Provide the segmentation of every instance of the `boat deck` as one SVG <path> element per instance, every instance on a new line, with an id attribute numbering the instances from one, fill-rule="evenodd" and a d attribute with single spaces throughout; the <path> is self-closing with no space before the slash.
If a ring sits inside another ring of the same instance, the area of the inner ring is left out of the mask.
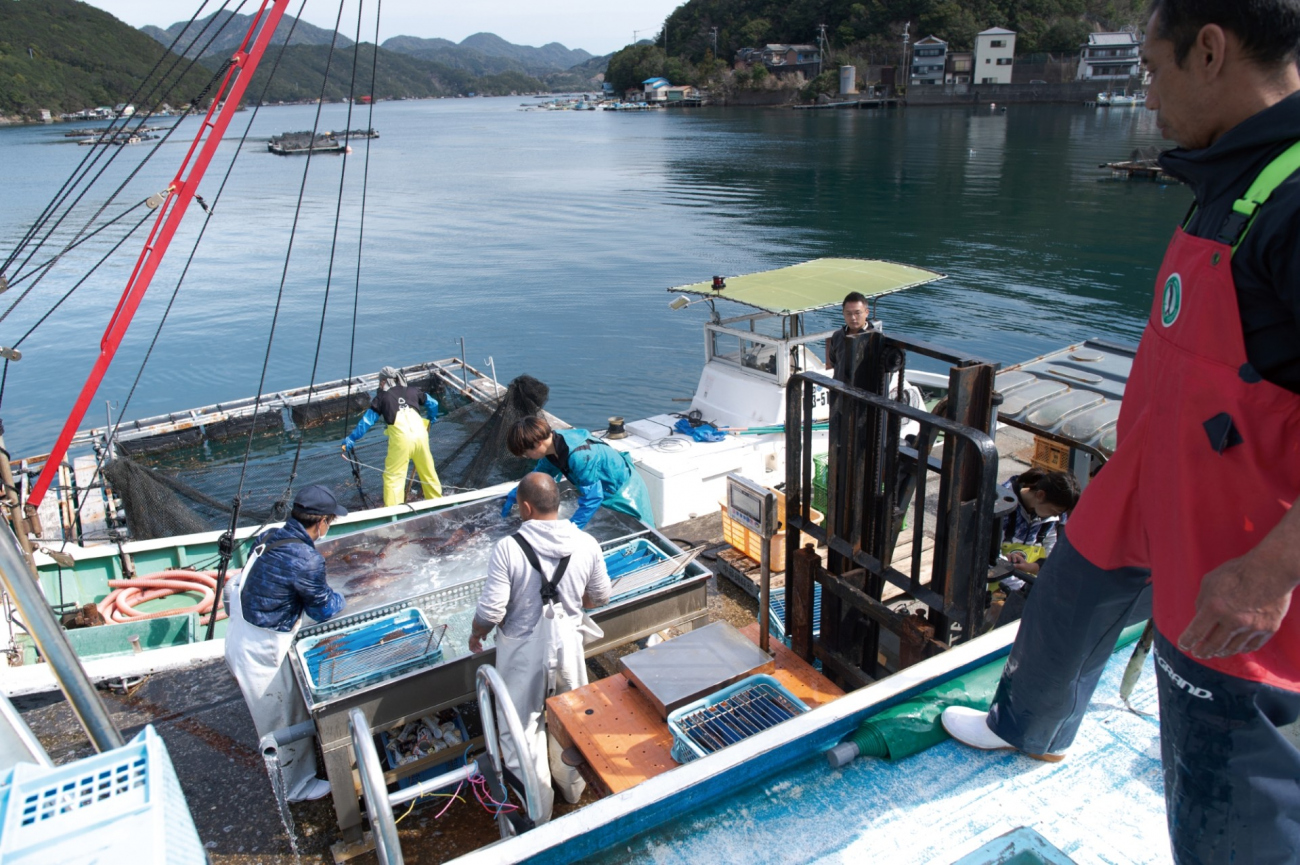
<path id="1" fill-rule="evenodd" d="M 1165 822 L 1158 721 L 1127 711 L 1117 694 L 1131 648 L 1113 655 L 1066 760 L 1053 765 L 1008 752 L 976 752 L 950 740 L 897 763 L 863 757 L 841 770 L 832 770 L 820 756 L 775 779 L 750 787 L 666 827 L 624 843 L 600 862 L 696 863 L 703 861 L 743 861 L 749 863 L 838 862 L 948 865 L 1016 827 L 1029 826 L 1078 864 L 1172 863 Z M 1139 710 L 1154 713 L 1157 707 L 1155 671 L 1149 658 L 1131 702 Z"/>

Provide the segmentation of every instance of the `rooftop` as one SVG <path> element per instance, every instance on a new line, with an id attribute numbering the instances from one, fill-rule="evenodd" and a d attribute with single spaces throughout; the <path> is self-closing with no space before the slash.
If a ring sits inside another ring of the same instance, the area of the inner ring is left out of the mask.
<path id="1" fill-rule="evenodd" d="M 1016 35 L 1016 32 L 1011 30 L 999 27 L 993 27 L 980 32 L 978 35 Z"/>
<path id="2" fill-rule="evenodd" d="M 726 278 L 726 287 L 719 291 L 713 290 L 711 281 L 672 288 L 670 292 L 723 298 L 780 315 L 790 315 L 840 305 L 847 294 L 856 291 L 870 297 L 877 297 L 943 279 L 946 275 L 921 268 L 880 260 L 826 258 L 812 260 L 791 266 L 763 272 Z"/>
<path id="3" fill-rule="evenodd" d="M 1140 41 L 1135 33 L 1131 32 L 1111 32 L 1109 33 L 1095 33 L 1089 34 L 1088 41 L 1088 46 L 1109 45 L 1137 45 Z"/>

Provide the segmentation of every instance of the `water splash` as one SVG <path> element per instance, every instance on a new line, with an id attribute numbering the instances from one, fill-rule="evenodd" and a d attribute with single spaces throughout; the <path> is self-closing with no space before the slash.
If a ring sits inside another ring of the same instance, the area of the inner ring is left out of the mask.
<path id="1" fill-rule="evenodd" d="M 281 819 L 296 862 L 300 857 L 293 818 L 289 806 L 286 788 L 283 774 L 277 751 L 269 748 L 262 753 Z"/>

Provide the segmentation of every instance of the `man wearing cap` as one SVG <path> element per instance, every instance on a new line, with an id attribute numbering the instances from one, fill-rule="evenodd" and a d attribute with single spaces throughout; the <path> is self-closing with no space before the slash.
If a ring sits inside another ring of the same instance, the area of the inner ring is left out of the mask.
<path id="1" fill-rule="evenodd" d="M 282 527 L 264 532 L 239 576 L 232 580 L 226 606 L 230 616 L 224 656 L 243 693 L 259 737 L 310 719 L 287 658 L 303 612 L 319 623 L 335 616 L 343 610 L 344 598 L 327 584 L 325 561 L 313 544 L 324 537 L 335 518 L 348 514 L 326 487 L 313 485 L 300 490 L 293 503 L 291 514 Z M 314 749 L 309 738 L 280 748 L 279 753 L 287 797 L 291 802 L 322 798 L 329 790 L 328 782 L 317 778 Z"/>
<path id="2" fill-rule="evenodd" d="M 425 500 L 442 497 L 442 490 L 429 447 L 428 426 L 438 419 L 439 404 L 429 393 L 410 385 L 402 372 L 392 366 L 384 366 L 379 375 L 379 389 L 370 406 L 351 433 L 342 442 L 343 457 L 349 459 L 354 446 L 380 418 L 384 419 L 389 442 L 383 475 L 383 496 L 385 507 L 405 503 L 405 480 L 410 462 L 414 462 Z"/>

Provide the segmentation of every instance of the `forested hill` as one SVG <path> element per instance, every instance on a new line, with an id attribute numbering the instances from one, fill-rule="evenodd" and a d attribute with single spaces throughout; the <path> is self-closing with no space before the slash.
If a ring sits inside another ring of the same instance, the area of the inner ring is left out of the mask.
<path id="1" fill-rule="evenodd" d="M 1077 53 L 1090 32 L 1143 24 L 1147 0 L 856 0 L 690 0 L 675 10 L 665 23 L 669 53 L 663 55 L 664 31 L 660 32 L 653 48 L 629 46 L 611 58 L 608 79 L 617 88 L 629 86 L 647 69 L 681 83 L 701 83 L 719 73 L 741 47 L 760 47 L 767 43 L 816 43 L 819 24 L 825 24 L 831 54 L 889 64 L 900 61 L 903 28 L 907 23 L 912 41 L 933 34 L 948 41 L 954 50 L 970 50 L 977 32 L 997 25 L 1017 32 L 1017 54 L 1046 52 Z M 716 60 L 712 54 L 710 33 L 718 27 Z"/>
<path id="2" fill-rule="evenodd" d="M 163 86 L 151 97 L 136 90 L 166 50 L 147 35 L 100 10 L 74 0 L 3 0 L 0 4 L 0 115 L 35 116 L 41 108 L 57 113 L 120 103 L 133 99 L 142 109 L 159 100 L 179 107 L 201 94 L 212 73 L 199 66 L 180 76 L 187 65 L 183 60 Z"/>

